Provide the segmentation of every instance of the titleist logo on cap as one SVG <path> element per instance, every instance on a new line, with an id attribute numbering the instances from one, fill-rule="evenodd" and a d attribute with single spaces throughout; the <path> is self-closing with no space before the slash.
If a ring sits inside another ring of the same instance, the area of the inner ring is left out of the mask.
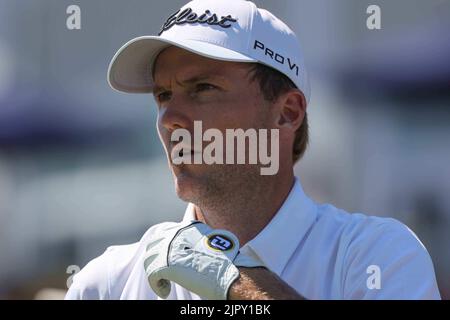
<path id="1" fill-rule="evenodd" d="M 193 12 L 191 8 L 187 8 L 182 11 L 180 9 L 171 15 L 163 25 L 161 30 L 158 35 L 160 35 L 165 31 L 177 24 L 179 25 L 187 23 L 192 24 L 196 23 L 213 25 L 217 25 L 223 28 L 229 28 L 233 22 L 237 22 L 237 19 L 231 17 L 231 15 L 223 16 L 219 19 L 215 13 L 211 14 L 210 10 L 205 10 L 205 13 L 199 16 Z"/>

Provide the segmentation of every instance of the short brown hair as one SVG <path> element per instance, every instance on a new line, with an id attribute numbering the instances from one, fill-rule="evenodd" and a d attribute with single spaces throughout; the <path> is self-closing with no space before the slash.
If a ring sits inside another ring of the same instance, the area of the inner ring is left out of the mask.
<path id="1" fill-rule="evenodd" d="M 251 77 L 251 81 L 258 81 L 260 88 L 265 100 L 273 102 L 282 94 L 293 88 L 297 88 L 295 84 L 286 76 L 277 70 L 259 63 L 253 63 L 250 69 Z M 302 158 L 309 142 L 309 128 L 308 123 L 307 114 L 306 111 L 301 126 L 297 129 L 293 146 L 293 163 L 295 163 Z"/>

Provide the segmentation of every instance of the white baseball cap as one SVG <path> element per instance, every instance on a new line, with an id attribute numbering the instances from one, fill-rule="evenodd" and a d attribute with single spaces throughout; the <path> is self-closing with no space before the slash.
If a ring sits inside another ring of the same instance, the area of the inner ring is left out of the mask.
<path id="1" fill-rule="evenodd" d="M 262 63 L 279 71 L 291 79 L 298 89 L 302 91 L 308 103 L 311 91 L 300 44 L 294 32 L 283 22 L 267 10 L 258 8 L 253 2 L 242 0 L 193 0 L 169 16 L 158 36 L 143 36 L 132 39 L 121 47 L 112 58 L 108 72 L 108 81 L 111 87 L 119 91 L 133 93 L 151 93 L 153 89 L 152 68 L 159 53 L 164 49 L 170 46 L 175 46 L 209 58 L 226 61 Z"/>

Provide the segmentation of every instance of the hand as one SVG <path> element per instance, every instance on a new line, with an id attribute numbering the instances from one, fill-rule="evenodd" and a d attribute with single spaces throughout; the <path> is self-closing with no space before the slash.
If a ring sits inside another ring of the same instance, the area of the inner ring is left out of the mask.
<path id="1" fill-rule="evenodd" d="M 265 267 L 260 260 L 239 253 L 239 242 L 236 236 L 230 232 L 225 230 L 213 229 L 199 221 L 177 223 L 163 223 L 148 245 L 147 244 L 144 266 L 150 286 L 157 295 L 165 299 L 170 293 L 171 286 L 170 281 L 174 281 L 188 290 L 208 299 L 215 299 L 220 300 L 227 299 L 230 286 L 239 276 L 239 271 L 237 267 Z"/>

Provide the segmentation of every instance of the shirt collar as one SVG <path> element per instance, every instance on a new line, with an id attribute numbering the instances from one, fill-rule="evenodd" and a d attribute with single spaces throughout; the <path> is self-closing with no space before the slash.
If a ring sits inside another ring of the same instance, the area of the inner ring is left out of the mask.
<path id="1" fill-rule="evenodd" d="M 185 211 L 184 216 L 182 222 L 187 222 L 196 220 L 196 218 L 194 206 L 192 203 L 189 203 Z"/>
<path id="2" fill-rule="evenodd" d="M 299 179 L 295 176 L 295 182 L 290 192 L 281 207 L 264 229 L 240 249 L 243 252 L 253 251 L 268 268 L 280 276 L 286 265 L 300 243 L 316 219 L 317 215 L 317 211 L 316 205 L 304 192 Z M 183 221 L 195 220 L 195 212 L 193 203 L 189 203 L 184 216 Z"/>
<path id="3" fill-rule="evenodd" d="M 272 219 L 260 233 L 241 249 L 246 251 L 245 247 L 250 247 L 270 270 L 280 276 L 286 265 L 300 243 L 316 219 L 317 213 L 315 203 L 309 198 L 304 193 L 299 179 L 296 177 L 293 187 L 281 207 Z"/>

